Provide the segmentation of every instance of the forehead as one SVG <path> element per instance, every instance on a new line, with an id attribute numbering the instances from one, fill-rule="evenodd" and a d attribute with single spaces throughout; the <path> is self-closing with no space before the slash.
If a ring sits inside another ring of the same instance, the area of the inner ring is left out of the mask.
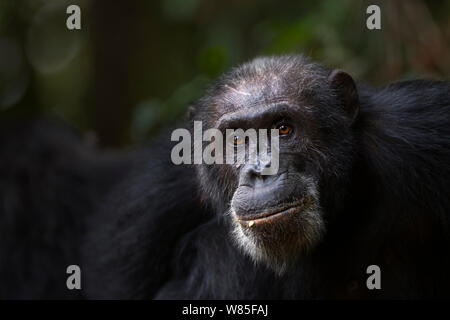
<path id="1" fill-rule="evenodd" d="M 238 78 L 220 84 L 213 98 L 213 103 L 209 105 L 214 109 L 214 113 L 219 117 L 225 114 L 255 109 L 260 109 L 275 104 L 284 102 L 291 105 L 301 105 L 305 97 L 305 92 L 312 90 L 312 84 L 309 78 L 305 77 L 299 77 L 299 74 L 294 74 L 286 72 L 281 74 L 273 72 L 265 72 L 255 76 Z"/>
<path id="2" fill-rule="evenodd" d="M 265 103 L 287 98 L 289 96 L 287 87 L 284 80 L 279 75 L 271 74 L 266 74 L 257 78 L 239 79 L 232 83 L 226 83 L 221 86 L 221 93 L 217 98 L 218 108 L 226 112 L 242 108 L 248 108 Z"/>
<path id="3" fill-rule="evenodd" d="M 246 78 L 222 84 L 220 88 L 219 94 L 215 96 L 213 105 L 215 112 L 219 117 L 225 114 L 241 111 L 244 109 L 258 109 L 281 102 L 285 102 L 293 104 L 297 102 L 300 91 L 295 92 L 289 83 L 285 78 L 279 75 L 269 73 L 258 77 Z"/>

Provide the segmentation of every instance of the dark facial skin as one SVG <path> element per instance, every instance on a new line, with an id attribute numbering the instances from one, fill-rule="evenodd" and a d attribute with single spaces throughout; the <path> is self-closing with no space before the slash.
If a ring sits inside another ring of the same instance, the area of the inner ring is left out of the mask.
<path id="1" fill-rule="evenodd" d="M 279 171 L 274 175 L 262 175 L 262 169 L 270 165 L 267 160 L 258 158 L 256 163 L 246 163 L 240 166 L 226 165 L 200 166 L 199 177 L 205 193 L 222 212 L 229 213 L 235 242 L 248 254 L 256 260 L 262 260 L 278 272 L 283 272 L 300 254 L 312 249 L 321 238 L 325 230 L 325 209 L 331 205 L 333 195 L 323 192 L 325 186 L 333 183 L 333 172 L 340 172 L 339 177 L 343 177 L 351 162 L 347 153 L 350 153 L 351 126 L 357 116 L 359 104 L 356 89 L 351 77 L 340 71 L 330 71 L 307 61 L 286 57 L 286 61 L 277 60 L 284 66 L 274 64 L 269 60 L 256 61 L 224 76 L 197 106 L 207 118 L 201 119 L 207 128 L 217 128 L 225 134 L 225 129 L 279 129 Z"/>

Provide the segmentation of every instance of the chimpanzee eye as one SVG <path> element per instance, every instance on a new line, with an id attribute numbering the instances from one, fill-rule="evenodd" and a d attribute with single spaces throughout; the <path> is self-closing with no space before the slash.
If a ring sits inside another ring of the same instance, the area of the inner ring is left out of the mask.
<path id="1" fill-rule="evenodd" d="M 285 124 L 281 124 L 276 127 L 279 131 L 280 136 L 285 136 L 289 134 L 290 132 L 291 134 L 292 129 L 289 125 Z"/>
<path id="2" fill-rule="evenodd" d="M 233 141 L 234 145 L 239 145 L 243 143 L 244 141 L 245 140 L 241 137 L 236 135 L 236 136 L 233 137 Z"/>

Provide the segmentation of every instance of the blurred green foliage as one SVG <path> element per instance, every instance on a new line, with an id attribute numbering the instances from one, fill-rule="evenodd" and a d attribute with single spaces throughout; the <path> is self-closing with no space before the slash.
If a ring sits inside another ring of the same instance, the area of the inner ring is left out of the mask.
<path id="1" fill-rule="evenodd" d="M 346 70 L 356 78 L 377 85 L 400 79 L 419 77 L 436 78 L 448 78 L 450 67 L 450 1 L 413 0 L 407 1 L 338 1 L 334 0 L 312 1 L 231 0 L 225 1 L 199 0 L 133 1 L 77 0 L 71 1 L 51 0 L 0 0 L 0 117 L 4 118 L 22 115 L 50 114 L 59 116 L 84 131 L 95 131 L 104 145 L 115 146 L 141 140 L 180 118 L 185 112 L 190 102 L 198 98 L 213 79 L 231 67 L 259 55 L 303 53 L 324 64 Z M 82 31 L 66 30 L 66 7 L 70 4 L 79 4 L 82 12 Z M 366 7 L 371 4 L 377 4 L 381 7 L 382 30 L 366 29 Z"/>

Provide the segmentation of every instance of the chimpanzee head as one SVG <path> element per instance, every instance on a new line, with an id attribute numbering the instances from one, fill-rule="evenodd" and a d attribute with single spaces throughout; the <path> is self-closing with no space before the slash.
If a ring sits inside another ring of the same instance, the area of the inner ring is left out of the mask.
<path id="1" fill-rule="evenodd" d="M 344 189 L 353 164 L 354 144 L 353 126 L 359 110 L 358 94 L 352 78 L 347 74 L 338 70 L 331 71 L 300 56 L 283 56 L 279 57 L 259 58 L 234 69 L 221 77 L 202 99 L 193 105 L 191 119 L 202 121 L 204 128 L 216 128 L 226 136 L 226 129 L 277 129 L 279 134 L 279 166 L 277 174 L 267 175 L 261 174 L 264 168 L 270 165 L 270 160 L 259 158 L 255 161 L 242 164 L 217 164 L 197 166 L 199 180 L 203 193 L 216 208 L 217 213 L 229 219 L 233 237 L 240 248 L 257 261 L 262 261 L 278 272 L 282 272 L 295 260 L 315 247 L 325 233 L 327 219 L 339 206 L 338 200 Z M 245 137 L 234 136 L 230 142 L 236 145 L 246 143 Z"/>

